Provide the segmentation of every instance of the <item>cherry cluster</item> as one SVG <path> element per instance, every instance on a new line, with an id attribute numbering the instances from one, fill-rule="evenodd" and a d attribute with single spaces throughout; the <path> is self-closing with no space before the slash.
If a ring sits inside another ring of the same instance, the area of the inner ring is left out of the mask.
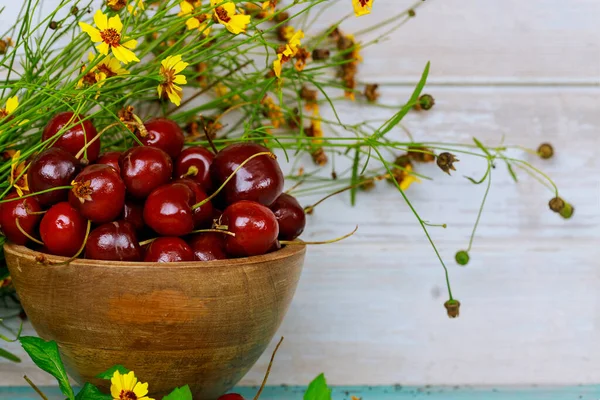
<path id="1" fill-rule="evenodd" d="M 142 145 L 136 144 L 124 152 L 112 151 L 100 155 L 100 139 L 92 121 L 66 111 L 53 117 L 43 131 L 42 140 L 53 145 L 34 156 L 28 165 L 27 174 L 29 190 L 36 195 L 19 197 L 16 193 L 9 193 L 0 207 L 0 225 L 5 236 L 15 244 L 39 243 L 42 252 L 71 258 L 83 253 L 86 258 L 99 260 L 163 262 L 202 261 L 261 255 L 281 248 L 281 241 L 292 241 L 303 232 L 306 220 L 304 211 L 295 198 L 283 192 L 284 177 L 274 155 L 265 147 L 251 142 L 231 144 L 216 153 L 199 146 L 184 148 L 184 133 L 174 121 L 164 118 L 151 119 L 135 132 Z"/>

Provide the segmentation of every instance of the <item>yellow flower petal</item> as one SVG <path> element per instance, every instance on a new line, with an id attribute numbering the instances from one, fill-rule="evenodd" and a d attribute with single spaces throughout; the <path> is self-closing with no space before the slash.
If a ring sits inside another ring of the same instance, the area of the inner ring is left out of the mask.
<path id="1" fill-rule="evenodd" d="M 228 2 L 221 5 L 221 6 L 223 9 L 230 17 L 236 14 L 235 5 L 236 4 L 232 2 Z"/>
<path id="2" fill-rule="evenodd" d="M 137 40 L 132 39 L 120 44 L 123 46 L 125 46 L 124 47 L 132 50 L 136 48 L 138 43 Z"/>
<path id="3" fill-rule="evenodd" d="M 177 106 L 180 106 L 181 102 L 181 98 L 179 94 L 181 92 L 172 91 L 168 93 L 168 96 L 169 100 Z"/>
<path id="4" fill-rule="evenodd" d="M 94 21 L 97 27 L 100 31 L 105 30 L 108 28 L 108 20 L 107 15 L 103 14 L 101 10 L 97 10 L 97 11 L 94 16 Z"/>
<path id="5" fill-rule="evenodd" d="M 120 34 L 123 28 L 123 25 L 119 16 L 120 15 L 116 15 L 108 19 L 108 28 L 111 29 L 115 29 Z"/>
<path id="6" fill-rule="evenodd" d="M 103 42 L 99 44 L 96 47 L 99 52 L 104 55 L 108 55 L 110 48 L 110 47 L 107 43 Z"/>
<path id="7" fill-rule="evenodd" d="M 162 98 L 163 90 L 163 89 L 162 85 L 158 85 L 157 90 L 159 99 L 160 98 Z"/>
<path id="8" fill-rule="evenodd" d="M 133 391 L 138 398 L 140 398 L 146 396 L 148 393 L 148 383 L 144 383 L 138 382 L 133 389 Z"/>
<path id="9" fill-rule="evenodd" d="M 183 75 L 176 75 L 173 81 L 173 83 L 181 85 L 183 85 L 187 84 L 187 80 L 185 76 Z"/>
<path id="10" fill-rule="evenodd" d="M 194 8 L 192 4 L 187 1 L 184 1 L 180 3 L 180 11 L 178 14 L 178 16 L 182 16 L 190 14 L 194 11 Z"/>
<path id="11" fill-rule="evenodd" d="M 193 30 L 199 27 L 200 26 L 200 22 L 195 18 L 191 18 L 186 21 L 186 25 L 188 29 L 189 30 Z"/>
<path id="12" fill-rule="evenodd" d="M 230 20 L 225 26 L 227 30 L 236 35 L 240 33 L 245 32 L 248 24 L 250 23 L 251 17 L 248 15 L 237 14 L 239 15 L 232 15 Z"/>
<path id="13" fill-rule="evenodd" d="M 133 61 L 138 62 L 140 61 L 134 53 L 126 48 L 122 46 L 117 47 L 113 48 L 113 53 L 116 58 L 120 61 L 126 64 Z"/>
<path id="14" fill-rule="evenodd" d="M 95 57 L 95 53 L 91 52 L 88 55 L 88 61 L 92 62 L 93 60 L 94 62 L 96 55 Z"/>
<path id="15" fill-rule="evenodd" d="M 90 37 L 93 42 L 101 42 L 102 38 L 99 30 L 86 23 L 82 22 L 79 22 L 79 25 L 83 32 L 87 33 Z"/>
<path id="16" fill-rule="evenodd" d="M 357 17 L 372 13 L 371 12 L 373 3 L 373 0 L 353 0 L 353 5 L 355 14 Z"/>
<path id="17" fill-rule="evenodd" d="M 19 104 L 19 101 L 17 96 L 10 97 L 12 98 L 7 99 L 6 106 L 6 110 L 8 114 L 12 114 L 17 108 Z"/>
<path id="18" fill-rule="evenodd" d="M 278 54 L 278 59 L 273 62 L 273 69 L 275 73 L 275 75 L 279 78 L 281 77 L 282 65 L 281 61 L 282 59 L 282 55 L 280 54 Z"/>
<path id="19" fill-rule="evenodd" d="M 179 61 L 172 68 L 175 73 L 176 74 L 177 74 L 184 70 L 189 64 L 189 63 L 181 61 Z"/>

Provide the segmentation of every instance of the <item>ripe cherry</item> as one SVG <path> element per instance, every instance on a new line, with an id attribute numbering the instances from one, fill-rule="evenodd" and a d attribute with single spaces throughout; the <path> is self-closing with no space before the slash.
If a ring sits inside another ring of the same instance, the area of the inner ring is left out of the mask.
<path id="1" fill-rule="evenodd" d="M 126 221 L 114 221 L 102 225 L 93 230 L 89 236 L 85 246 L 86 258 L 98 260 L 121 261 L 141 261 L 142 257 L 142 250 L 137 240 L 134 227 Z"/>
<path id="2" fill-rule="evenodd" d="M 33 197 L 21 198 L 15 193 L 11 193 L 2 200 L 16 199 L 15 200 L 0 204 L 0 224 L 2 231 L 9 241 L 19 245 L 25 245 L 29 240 L 21 231 L 17 225 L 17 219 L 20 227 L 28 234 L 32 237 L 38 223 L 43 216 L 40 214 L 35 214 L 42 210 L 37 200 Z"/>
<path id="3" fill-rule="evenodd" d="M 163 150 L 152 147 L 141 146 L 131 148 L 124 153 L 120 160 L 120 165 L 121 175 L 126 186 L 128 193 L 137 198 L 145 198 L 156 188 L 169 182 L 172 174 L 172 160 Z"/>
<path id="4" fill-rule="evenodd" d="M 250 200 L 268 206 L 283 192 L 284 178 L 277 161 L 268 155 L 264 155 L 255 158 L 246 163 L 227 184 L 222 193 L 222 197 L 228 206 L 239 200 Z M 211 177 L 215 186 L 219 186 L 247 159 L 254 154 L 270 151 L 261 145 L 250 143 L 240 143 L 231 145 L 223 149 L 216 155 L 210 168 Z"/>
<path id="5" fill-rule="evenodd" d="M 53 147 L 59 147 L 76 156 L 86 144 L 91 142 L 94 137 L 98 134 L 90 119 L 80 122 L 84 117 L 79 115 L 75 116 L 73 112 L 64 112 L 55 115 L 45 127 L 42 136 L 42 141 L 45 141 L 53 137 L 66 126 L 78 123 L 70 128 L 63 132 L 61 136 L 54 142 Z M 88 146 L 86 150 L 87 158 L 88 162 L 94 162 L 98 157 L 101 145 L 100 140 L 96 140 Z"/>
<path id="6" fill-rule="evenodd" d="M 72 154 L 62 149 L 53 147 L 45 150 L 38 154 L 31 163 L 27 173 L 27 179 L 31 192 L 38 192 L 61 186 L 69 186 L 79 170 L 80 165 L 78 160 Z M 69 189 L 55 190 L 45 193 L 35 196 L 42 206 L 48 206 L 63 201 L 67 200 Z"/>
<path id="7" fill-rule="evenodd" d="M 210 176 L 210 166 L 215 156 L 208 150 L 202 147 L 197 146 L 184 149 L 174 163 L 174 178 L 181 178 L 186 177 L 195 181 L 206 191 L 211 191 L 213 186 Z"/>
<path id="8" fill-rule="evenodd" d="M 206 261 L 228 259 L 225 250 L 225 234 L 213 232 L 205 232 L 203 233 L 199 233 L 193 236 L 188 242 L 194 253 L 196 261 Z"/>
<path id="9" fill-rule="evenodd" d="M 180 236 L 188 234 L 194 230 L 194 214 L 191 207 L 195 204 L 195 194 L 189 187 L 181 183 L 172 183 L 160 187 L 154 190 L 148 197 L 145 203 L 143 213 L 145 223 L 156 232 L 161 235 L 168 236 Z"/>
<path id="10" fill-rule="evenodd" d="M 144 259 L 145 262 L 157 262 L 162 263 L 179 262 L 194 261 L 194 254 L 192 250 L 182 239 L 175 237 L 160 237 L 148 245 Z"/>
<path id="11" fill-rule="evenodd" d="M 44 215 L 40 224 L 40 234 L 45 247 L 49 253 L 60 256 L 71 257 L 75 255 L 81 248 L 85 239 L 86 229 L 87 223 L 81 214 L 67 202 L 61 202 L 52 206 Z"/>
<path id="12" fill-rule="evenodd" d="M 103 223 L 111 221 L 118 217 L 121 213 L 123 209 L 125 198 L 125 186 L 118 172 L 112 166 L 101 164 L 87 166 L 81 173 L 79 173 L 73 182 L 73 187 L 69 194 L 69 201 L 85 218 L 90 220 L 95 223 Z"/>
<path id="13" fill-rule="evenodd" d="M 194 229 L 209 228 L 212 224 L 214 213 L 214 208 L 211 202 L 209 201 L 201 206 L 196 208 L 193 210 L 194 218 Z M 184 184 L 193 191 L 195 197 L 194 204 L 200 203 L 208 197 L 208 196 L 198 183 L 188 178 L 183 178 L 175 181 L 175 182 Z"/>
<path id="14" fill-rule="evenodd" d="M 96 164 L 103 164 L 111 166 L 117 170 L 120 174 L 120 171 L 119 160 L 122 154 L 120 151 L 111 151 L 105 153 L 101 155 L 100 156 L 96 162 Z"/>
<path id="15" fill-rule="evenodd" d="M 138 131 L 136 135 L 145 146 L 150 146 L 162 149 L 164 151 L 171 157 L 174 159 L 180 155 L 183 147 L 185 138 L 182 130 L 177 123 L 169 119 L 163 118 L 156 118 L 145 123 L 146 132 L 142 132 Z"/>
<path id="16" fill-rule="evenodd" d="M 142 231 L 145 225 L 143 218 L 143 204 L 130 200 L 126 200 L 124 204 L 123 211 L 121 217 L 121 219 L 129 223 L 133 226 L 136 231 Z"/>
<path id="17" fill-rule="evenodd" d="M 269 208 L 272 210 L 278 222 L 279 228 L 279 240 L 294 240 L 303 232 L 306 224 L 306 216 L 303 208 L 294 197 L 286 193 L 282 193 Z"/>
<path id="18" fill-rule="evenodd" d="M 231 394 L 225 394 L 218 398 L 218 400 L 244 400 L 246 399 L 242 396 L 238 394 L 234 393 L 229 393 Z"/>
<path id="19" fill-rule="evenodd" d="M 219 224 L 227 226 L 229 231 L 235 234 L 235 237 L 227 235 L 225 239 L 226 243 L 226 250 L 228 255 L 238 257 L 251 256 L 265 254 L 270 250 L 278 236 L 279 230 L 276 218 L 272 211 L 263 205 L 251 201 L 243 200 L 231 205 L 224 211 Z"/>

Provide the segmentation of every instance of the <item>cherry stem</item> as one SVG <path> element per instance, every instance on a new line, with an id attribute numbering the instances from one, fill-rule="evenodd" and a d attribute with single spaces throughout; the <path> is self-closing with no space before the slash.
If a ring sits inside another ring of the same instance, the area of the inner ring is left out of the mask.
<path id="1" fill-rule="evenodd" d="M 213 141 L 211 136 L 213 136 L 208 132 L 206 124 L 203 121 L 203 125 L 202 127 L 206 138 L 214 153 L 217 154 L 218 152 L 218 150 Z"/>
<path id="2" fill-rule="evenodd" d="M 152 238 L 138 243 L 140 244 L 138 245 L 142 246 L 142 247 L 147 245 L 158 239 L 159 238 Z"/>
<path id="3" fill-rule="evenodd" d="M 73 186 L 58 186 L 60 187 L 56 187 L 44 190 L 37 192 L 31 193 L 21 196 L 15 198 L 0 200 L 0 204 L 6 203 L 14 201 L 17 201 L 25 198 L 32 197 L 42 194 L 58 190 L 69 190 L 73 188 Z"/>
<path id="4" fill-rule="evenodd" d="M 261 385 L 258 391 L 253 400 L 258 400 L 263 390 L 266 385 L 274 360 L 275 356 L 282 343 L 284 339 L 284 337 L 282 336 L 275 348 L 273 352 L 266 372 Z"/>
<path id="5" fill-rule="evenodd" d="M 19 218 L 18 217 L 15 219 L 15 223 L 20 232 L 29 239 L 34 242 L 43 246 L 44 244 L 43 242 L 35 238 L 26 232 L 21 226 L 19 222 Z"/>
<path id="6" fill-rule="evenodd" d="M 304 209 L 305 213 L 310 214 L 314 211 L 314 208 L 323 202 L 332 197 L 345 192 L 352 189 L 361 187 L 362 186 L 369 181 L 371 180 L 369 179 L 365 179 L 353 185 L 348 186 L 329 194 L 318 201 L 312 205 L 308 206 L 307 205 Z M 288 192 L 292 190 L 291 188 Z"/>
<path id="7" fill-rule="evenodd" d="M 187 172 L 183 175 L 181 176 L 184 177 L 195 176 L 197 175 L 199 171 L 197 167 L 192 165 L 192 166 L 189 167 Z"/>
<path id="8" fill-rule="evenodd" d="M 89 219 L 87 222 L 86 232 L 83 243 L 77 253 L 66 261 L 59 263 L 54 263 L 51 265 L 64 265 L 68 264 L 78 258 L 84 250 L 88 240 L 91 228 L 91 222 Z"/>
<path id="9" fill-rule="evenodd" d="M 209 202 L 210 201 L 219 194 L 219 193 L 227 184 L 237 173 L 243 166 L 253 159 L 260 156 L 268 156 L 276 160 L 275 154 L 268 152 L 261 152 L 253 155 L 249 157 L 241 163 L 223 183 L 217 190 L 205 199 L 191 207 L 193 211 L 194 210 Z"/>
<path id="10" fill-rule="evenodd" d="M 355 229 L 351 232 L 341 237 L 326 241 L 308 242 L 296 240 L 290 241 L 280 241 L 281 246 L 282 245 L 321 245 L 335 243 L 343 240 L 346 239 L 351 236 L 355 234 L 358 229 L 358 224 Z"/>
<path id="11" fill-rule="evenodd" d="M 197 230 L 190 232 L 191 234 L 200 233 L 208 233 L 212 232 L 215 233 L 220 233 L 228 235 L 234 237 L 236 236 L 236 234 L 232 232 L 222 229 L 199 229 L 201 230 Z"/>
<path id="12" fill-rule="evenodd" d="M 23 377 L 26 381 L 36 392 L 42 399 L 47 400 L 49 400 L 48 399 L 44 393 L 26 376 L 28 375 L 24 375 Z"/>

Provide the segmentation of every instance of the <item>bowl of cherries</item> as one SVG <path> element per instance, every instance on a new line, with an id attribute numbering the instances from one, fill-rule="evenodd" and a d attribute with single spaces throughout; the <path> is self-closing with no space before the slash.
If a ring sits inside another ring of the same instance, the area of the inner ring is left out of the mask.
<path id="1" fill-rule="evenodd" d="M 215 152 L 202 147 L 184 147 L 184 134 L 176 122 L 163 118 L 153 119 L 136 128 L 137 141 L 127 150 L 101 153 L 100 136 L 90 119 L 69 112 L 56 115 L 46 126 L 41 137 L 45 147 L 26 162 L 29 195 L 10 193 L 0 202 L 0 225 L 6 238 L 5 255 L 15 287 L 30 320 L 40 337 L 57 342 L 69 374 L 79 382 L 106 383 L 94 377 L 118 363 L 134 370 L 141 380 L 150 382 L 156 396 L 188 383 L 197 399 L 216 399 L 236 384 L 263 353 L 276 332 L 294 295 L 304 260 L 305 244 L 296 238 L 302 233 L 306 221 L 304 210 L 293 197 L 283 192 L 284 177 L 275 157 L 267 148 L 253 142 L 235 143 Z"/>

